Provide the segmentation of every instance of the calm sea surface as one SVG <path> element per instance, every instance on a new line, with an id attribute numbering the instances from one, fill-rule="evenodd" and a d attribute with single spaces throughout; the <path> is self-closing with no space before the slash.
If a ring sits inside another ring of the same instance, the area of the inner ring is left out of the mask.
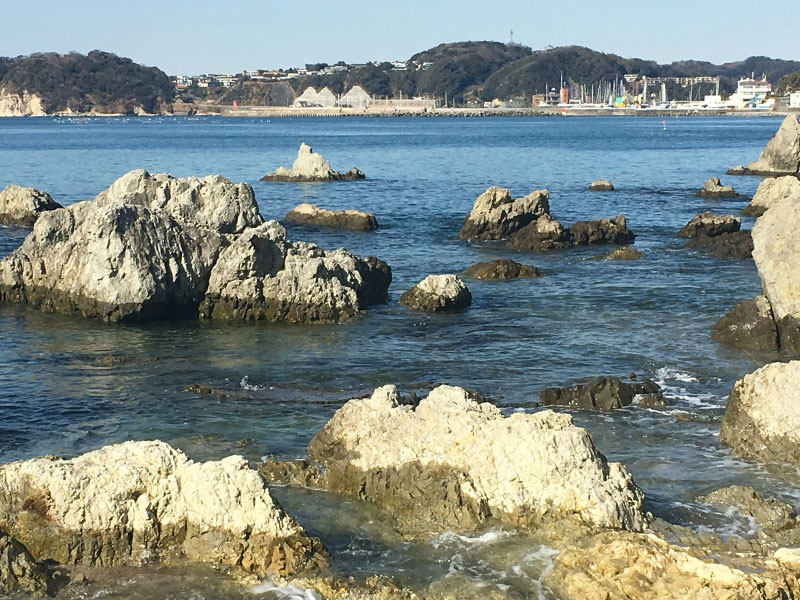
<path id="1" fill-rule="evenodd" d="M 764 466 L 734 458 L 717 440 L 728 392 L 736 379 L 781 355 L 733 350 L 709 340 L 709 327 L 740 298 L 755 296 L 760 288 L 753 261 L 715 260 L 699 250 L 686 250 L 674 233 L 701 210 L 738 214 L 748 199 L 706 201 L 693 195 L 707 177 L 718 176 L 749 197 L 759 179 L 724 177 L 727 168 L 754 159 L 781 121 L 771 118 L 594 118 L 334 119 L 109 118 L 89 119 L 0 119 L 0 188 L 12 183 L 44 189 L 64 205 L 91 198 L 122 174 L 137 167 L 179 176 L 217 174 L 253 185 L 264 217 L 279 219 L 300 202 L 375 212 L 381 228 L 368 235 L 288 226 L 289 237 L 378 256 L 394 269 L 389 303 L 348 324 L 328 326 L 180 322 L 142 325 L 112 325 L 42 313 L 18 306 L 0 306 L 0 462 L 51 454 L 72 456 L 113 442 L 159 438 L 202 460 L 239 453 L 255 461 L 268 454 L 295 458 L 342 402 L 387 383 L 418 392 L 445 382 L 481 391 L 509 411 L 534 411 L 539 389 L 587 376 L 636 374 L 658 380 L 672 401 L 666 410 L 627 409 L 609 413 L 573 413 L 609 459 L 624 463 L 644 490 L 652 513 L 697 528 L 731 531 L 738 525 L 694 502 L 695 496 L 737 482 L 800 504 L 800 478 L 794 469 Z M 275 489 L 284 506 L 331 548 L 335 567 L 345 574 L 386 573 L 413 585 L 490 585 L 524 597 L 548 596 L 536 581 L 552 553 L 533 538 L 493 529 L 473 538 L 446 536 L 412 545 L 391 539 L 374 511 L 321 493 Z M 564 222 L 624 214 L 646 258 L 629 263 L 587 260 L 606 249 L 592 248 L 540 254 L 511 252 L 495 245 L 469 243 L 454 239 L 476 196 L 492 184 L 510 188 L 515 197 L 547 187 L 553 216 Z M 400 293 L 430 273 L 459 272 L 473 263 L 499 257 L 533 264 L 548 273 L 544 278 L 497 283 L 467 280 L 474 302 L 466 313 L 426 316 L 397 305 Z M 200 572 L 165 575 L 165 581 L 130 576 L 92 584 L 104 594 L 122 598 L 239 598 L 224 579 Z M 295 185 L 257 182 L 264 173 L 291 163 L 304 140 L 342 172 L 356 165 L 368 175 L 364 182 Z M 0 226 L 0 257 L 16 249 L 29 230 Z M 194 383 L 233 391 L 226 399 L 185 390 Z M 589 193 L 587 184 L 601 177 L 615 182 L 615 193 Z M 248 591 L 247 598 L 275 598 L 274 591 Z"/>

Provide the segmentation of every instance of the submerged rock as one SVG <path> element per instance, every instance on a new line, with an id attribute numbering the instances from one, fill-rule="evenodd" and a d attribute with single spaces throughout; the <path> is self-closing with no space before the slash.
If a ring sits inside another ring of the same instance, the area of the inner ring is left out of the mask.
<path id="1" fill-rule="evenodd" d="M 786 530 L 798 526 L 797 512 L 791 505 L 773 498 L 764 499 L 756 490 L 747 486 L 735 485 L 719 489 L 709 494 L 696 498 L 700 502 L 725 508 L 735 508 L 739 513 L 752 518 L 758 526 L 768 530 Z"/>
<path id="2" fill-rule="evenodd" d="M 635 403 L 642 406 L 653 407 L 662 407 L 666 404 L 660 388 L 653 380 L 645 379 L 639 383 L 627 383 L 616 377 L 597 377 L 587 382 L 560 388 L 545 388 L 540 393 L 540 403 L 545 406 L 567 406 L 575 408 L 609 410 L 625 407 Z"/>
<path id="3" fill-rule="evenodd" d="M 714 237 L 722 234 L 738 232 L 741 226 L 741 219 L 732 215 L 717 215 L 708 211 L 694 215 L 690 220 L 682 229 L 678 231 L 677 236 L 688 238 Z"/>
<path id="4" fill-rule="evenodd" d="M 712 177 L 705 180 L 703 187 L 697 191 L 697 195 L 704 198 L 730 198 L 737 197 L 738 195 L 731 186 L 722 186 L 719 177 Z"/>
<path id="5" fill-rule="evenodd" d="M 449 274 L 430 275 L 402 294 L 399 301 L 410 308 L 427 312 L 444 312 L 461 310 L 467 308 L 471 303 L 472 299 L 471 294 L 466 286 L 456 275 Z"/>
<path id="6" fill-rule="evenodd" d="M 647 255 L 646 254 L 630 246 L 623 246 L 608 253 L 596 256 L 591 258 L 598 260 L 609 260 L 613 261 L 620 260 L 635 260 L 643 258 Z"/>
<path id="7" fill-rule="evenodd" d="M 785 177 L 767 178 L 760 183 L 756 192 L 749 204 L 742 209 L 742 214 L 746 216 L 759 217 L 771 207 L 784 199 L 791 198 L 796 202 L 800 202 L 800 179 L 795 176 L 783 176 Z"/>
<path id="8" fill-rule="evenodd" d="M 752 252 L 754 248 L 751 231 L 745 230 L 741 230 L 731 233 L 724 233 L 711 237 L 703 235 L 693 238 L 686 244 L 686 248 L 701 248 L 706 250 L 712 257 L 723 259 L 747 259 L 752 258 Z"/>
<path id="9" fill-rule="evenodd" d="M 590 184 L 588 189 L 591 191 L 612 191 L 615 189 L 613 184 L 609 181 L 601 179 L 597 180 Z"/>
<path id="10" fill-rule="evenodd" d="M 354 167 L 350 171 L 343 173 L 333 170 L 328 162 L 319 154 L 314 152 L 308 144 L 301 143 L 297 156 L 291 169 L 282 166 L 261 178 L 261 181 L 300 182 L 323 182 L 328 181 L 366 179 L 364 173 Z"/>
<path id="11" fill-rule="evenodd" d="M 489 188 L 476 199 L 472 209 L 458 235 L 459 239 L 484 240 L 497 240 L 506 238 L 543 215 L 549 214 L 549 194 L 547 190 L 536 190 L 521 198 L 512 199 L 510 190 L 494 186 Z"/>
<path id="12" fill-rule="evenodd" d="M 465 272 L 465 276 L 483 280 L 504 280 L 520 278 L 531 278 L 540 277 L 542 274 L 540 270 L 534 266 L 521 264 L 509 259 L 496 259 L 491 261 L 482 263 L 478 263 L 469 267 Z"/>
<path id="13" fill-rule="evenodd" d="M 23 187 L 15 185 L 9 185 L 0 192 L 0 224 L 13 225 L 32 226 L 41 213 L 63 208 L 59 203 L 55 202 L 51 196 L 45 192 L 29 187 Z"/>
<path id="14" fill-rule="evenodd" d="M 0 530 L 0 593 L 9 594 L 20 591 L 42 596 L 48 593 L 51 581 L 49 574 L 42 565 L 35 560 L 23 545 Z"/>
<path id="15" fill-rule="evenodd" d="M 21 542 L 37 560 L 51 559 L 61 563 L 94 566 L 138 565 L 155 561 L 168 565 L 206 563 L 237 569 L 263 577 L 270 573 L 285 575 L 326 563 L 320 541 L 308 536 L 272 499 L 263 479 L 238 455 L 214 462 L 196 463 L 165 443 L 155 441 L 126 443 L 105 447 L 70 460 L 48 457 L 0 465 L 0 527 Z"/>
<path id="16" fill-rule="evenodd" d="M 518 526 L 535 527 L 539 524 L 570 521 L 584 527 L 640 530 L 643 526 L 642 493 L 622 465 L 607 462 L 586 431 L 573 425 L 570 415 L 544 411 L 533 414 L 516 413 L 506 418 L 495 405 L 480 403 L 462 387 L 438 386 L 415 406 L 403 402 L 394 385 L 376 389 L 370 398 L 355 399 L 342 406 L 308 445 L 308 461 L 299 464 L 268 463 L 263 472 L 275 479 L 306 483 L 378 504 L 396 519 L 396 526 L 406 533 L 423 536 L 448 530 L 468 531 L 491 518 Z"/>
<path id="17" fill-rule="evenodd" d="M 612 218 L 577 222 L 566 229 L 557 221 L 546 215 L 515 233 L 509 241 L 508 246 L 514 249 L 526 251 L 539 251 L 563 249 L 579 246 L 610 244 L 628 244 L 634 241 L 635 235 L 627 226 L 626 218 L 622 215 Z"/>
<path id="18" fill-rule="evenodd" d="M 797 116 L 789 113 L 785 118 L 775 135 L 768 142 L 757 161 L 749 163 L 745 168 L 745 174 L 762 175 L 797 175 L 800 171 L 800 123 Z"/>
<path id="19" fill-rule="evenodd" d="M 764 461 L 781 461 L 800 464 L 800 370 L 800 360 L 787 363 L 771 363 L 739 379 L 734 385 L 729 397 L 720 430 L 720 442 L 732 447 L 735 454 Z"/>
<path id="20" fill-rule="evenodd" d="M 283 219 L 288 222 L 293 222 L 308 225 L 312 225 L 367 232 L 377 229 L 378 224 L 374 214 L 352 209 L 346 210 L 332 210 L 324 209 L 308 203 L 303 203 L 292 209 Z"/>
<path id="21" fill-rule="evenodd" d="M 711 339 L 720 342 L 741 348 L 767 351 L 779 349 L 779 343 L 776 324 L 773 318 L 771 307 L 766 297 L 758 296 L 752 300 L 740 300 L 733 309 L 717 321 L 712 328 Z"/>

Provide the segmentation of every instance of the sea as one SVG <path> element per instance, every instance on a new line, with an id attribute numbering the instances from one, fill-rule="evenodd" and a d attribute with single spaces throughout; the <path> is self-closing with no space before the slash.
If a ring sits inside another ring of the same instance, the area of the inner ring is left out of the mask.
<path id="1" fill-rule="evenodd" d="M 706 210 L 737 215 L 757 188 L 759 178 L 725 176 L 727 168 L 754 160 L 781 123 L 778 118 L 704 117 L 325 118 L 115 117 L 111 118 L 0 118 L 0 188 L 11 183 L 43 189 L 64 205 L 90 199 L 124 173 L 139 168 L 181 176 L 216 174 L 252 185 L 264 218 L 279 220 L 301 201 L 333 209 L 355 208 L 375 213 L 380 229 L 363 234 L 287 224 L 288 237 L 384 259 L 393 270 L 389 301 L 342 325 L 299 325 L 184 321 L 141 324 L 112 324 L 46 313 L 15 305 L 0 305 L 0 463 L 51 454 L 69 457 L 124 440 L 163 439 L 199 461 L 240 454 L 256 464 L 265 457 L 301 458 L 310 439 L 343 403 L 388 383 L 422 395 L 441 382 L 482 392 L 507 413 L 537 411 L 539 390 L 601 375 L 649 377 L 661 385 L 669 403 L 665 409 L 631 407 L 611 412 L 570 411 L 609 460 L 624 463 L 646 495 L 646 509 L 656 516 L 700 530 L 730 535 L 751 526 L 696 502 L 697 496 L 731 484 L 751 485 L 763 494 L 800 505 L 800 478 L 796 469 L 739 459 L 719 443 L 717 432 L 734 381 L 768 362 L 788 359 L 779 353 L 744 351 L 711 341 L 710 326 L 739 300 L 761 293 L 754 261 L 714 259 L 674 235 L 694 214 Z M 534 536 L 495 526 L 465 536 L 451 533 L 411 542 L 397 538 L 375 508 L 322 492 L 276 487 L 271 490 L 280 503 L 329 549 L 335 573 L 360 578 L 379 573 L 418 590 L 463 590 L 463 596 L 495 592 L 514 598 L 551 598 L 539 581 L 556 552 Z M 624 214 L 645 258 L 634 261 L 591 260 L 610 248 L 594 247 L 539 253 L 510 252 L 500 244 L 462 241 L 455 238 L 476 197 L 491 185 L 508 187 L 516 198 L 542 187 L 550 191 L 551 214 L 564 223 Z M 66 598 L 175 599 L 308 598 L 307 592 L 267 582 L 246 588 L 209 569 L 135 569 L 108 571 L 60 594 Z M 400 294 L 430 273 L 461 273 L 472 264 L 501 257 L 537 266 L 546 276 L 506 282 L 466 281 L 474 301 L 466 312 L 424 315 L 397 304 Z M 290 166 L 301 142 L 307 142 L 341 172 L 356 166 L 368 175 L 365 181 L 300 184 L 259 182 L 263 175 L 281 165 Z M 694 194 L 713 175 L 734 186 L 742 198 L 705 200 Z M 0 257 L 13 251 L 30 231 L 20 227 L 0 227 Z M 586 190 L 598 177 L 612 180 L 617 191 L 603 194 Z"/>

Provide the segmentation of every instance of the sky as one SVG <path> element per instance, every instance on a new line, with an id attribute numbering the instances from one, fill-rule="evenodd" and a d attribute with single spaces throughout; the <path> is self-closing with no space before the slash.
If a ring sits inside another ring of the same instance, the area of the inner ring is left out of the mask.
<path id="1" fill-rule="evenodd" d="M 361 62 L 406 59 L 417 52 L 445 42 L 473 40 L 508 41 L 512 28 L 514 41 L 535 48 L 577 44 L 627 57 L 652 59 L 662 63 L 686 59 L 733 62 L 755 54 L 800 61 L 800 0 L 602 0 L 531 0 L 438 2 L 434 0 L 306 1 L 236 0 L 109 0 L 38 0 L 33 4 L 16 0 L 0 0 L 5 27 L 0 40 L 0 56 L 16 56 L 45 51 L 86 53 L 94 48 L 109 51 L 149 66 L 157 66 L 169 74 L 232 73 L 261 68 L 285 68 L 319 62 Z"/>

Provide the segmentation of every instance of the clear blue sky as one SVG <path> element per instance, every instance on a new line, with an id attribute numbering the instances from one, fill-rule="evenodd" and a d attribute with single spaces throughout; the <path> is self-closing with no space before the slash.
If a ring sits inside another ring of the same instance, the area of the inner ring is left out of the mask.
<path id="1" fill-rule="evenodd" d="M 306 63 L 403 59 L 439 43 L 468 40 L 508 41 L 509 30 L 514 29 L 514 40 L 537 49 L 550 45 L 580 44 L 598 50 L 666 62 L 690 58 L 720 62 L 737 61 L 751 55 L 800 60 L 800 1 L 796 0 L 574 0 L 545 2 L 534 0 L 438 2 L 434 0 L 321 1 L 193 0 L 102 0 L 40 0 L 32 2 L 0 0 L 4 25 L 0 43 L 0 56 L 15 56 L 40 51 L 107 50 L 170 73 L 237 72 L 247 69 L 300 66 Z"/>

